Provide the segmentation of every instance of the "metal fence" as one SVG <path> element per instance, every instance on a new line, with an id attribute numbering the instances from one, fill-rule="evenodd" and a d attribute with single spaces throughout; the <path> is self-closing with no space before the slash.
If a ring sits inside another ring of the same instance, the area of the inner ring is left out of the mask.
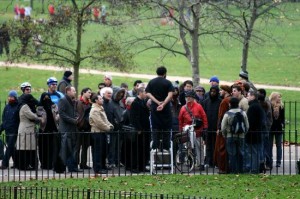
<path id="1" fill-rule="evenodd" d="M 0 170 L 0 178 L 2 182 L 11 181 L 21 181 L 35 179 L 45 179 L 82 178 L 94 176 L 121 176 L 140 175 L 163 174 L 179 174 L 184 173 L 197 175 L 202 174 L 209 175 L 214 174 L 218 174 L 219 168 L 213 165 L 202 168 L 198 163 L 194 161 L 196 159 L 195 154 L 191 151 L 194 155 L 189 156 L 185 154 L 188 150 L 186 144 L 183 148 L 178 145 L 178 139 L 173 139 L 171 150 L 150 151 L 150 140 L 151 132 L 145 132 L 141 135 L 134 131 L 128 130 L 111 133 L 110 136 L 114 136 L 116 144 L 114 158 L 117 161 L 104 173 L 95 173 L 93 169 L 94 165 L 94 160 L 92 151 L 94 142 L 93 139 L 93 133 L 78 132 L 69 134 L 76 137 L 81 137 L 81 145 L 87 141 L 88 145 L 87 151 L 82 146 L 78 148 L 77 152 L 73 151 L 76 164 L 80 169 L 80 163 L 83 163 L 83 170 L 75 171 L 70 171 L 66 166 L 67 162 L 57 158 L 63 156 L 60 152 L 67 144 L 61 133 L 42 133 L 44 134 L 35 133 L 22 137 L 23 141 L 28 140 L 27 145 L 35 145 L 29 152 L 19 151 L 14 151 L 7 167 Z M 286 128 L 283 137 L 283 141 L 280 145 L 282 149 L 282 157 L 280 167 L 276 167 L 276 156 L 277 152 L 275 143 L 272 147 L 274 159 L 273 168 L 265 171 L 269 174 L 280 175 L 293 175 L 299 173 L 299 142 L 299 132 L 298 128 L 299 116 L 299 107 L 296 102 L 285 103 L 286 113 Z M 186 157 L 184 164 L 179 160 L 179 153 Z M 207 150 L 205 146 L 202 151 L 200 159 L 206 155 Z M 108 152 L 103 152 L 107 162 L 108 160 Z M 109 151 L 109 146 L 105 145 L 105 151 Z M 173 131 L 173 136 L 177 133 Z M 208 133 L 215 134 L 215 132 L 209 132 Z M 108 141 L 106 136 L 106 142 Z"/>
<path id="2" fill-rule="evenodd" d="M 195 199 L 206 198 L 208 197 L 194 196 L 173 195 L 161 194 L 152 194 L 121 191 L 112 191 L 98 190 L 86 189 L 80 190 L 76 189 L 54 188 L 47 188 L 27 187 L 29 188 L 23 187 L 0 187 L 0 198 L 11 199 L 42 198 L 50 198 L 63 199 L 67 198 L 72 199 L 89 199 L 112 198 L 116 199 L 121 198 L 129 198 L 142 199 L 146 198 L 151 199 Z"/>

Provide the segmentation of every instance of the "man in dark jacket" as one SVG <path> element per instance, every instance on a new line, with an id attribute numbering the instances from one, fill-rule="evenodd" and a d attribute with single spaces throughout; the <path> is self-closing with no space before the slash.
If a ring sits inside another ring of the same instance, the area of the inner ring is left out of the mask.
<path id="1" fill-rule="evenodd" d="M 108 157 L 107 155 L 108 163 L 108 168 L 110 168 L 114 167 L 118 165 L 122 166 L 122 164 L 118 158 L 119 157 L 118 152 L 119 154 L 122 147 L 122 145 L 124 134 L 116 133 L 122 129 L 123 115 L 124 110 L 125 112 L 125 106 L 123 102 L 122 104 L 122 99 L 124 98 L 126 90 L 118 87 L 114 87 L 113 90 L 113 94 L 112 98 L 110 102 L 109 118 L 108 119 L 111 124 L 113 124 L 114 128 L 114 132 L 109 135 L 110 139 L 108 147 Z"/>
<path id="2" fill-rule="evenodd" d="M 15 157 L 13 156 L 15 149 L 15 145 L 17 138 L 19 122 L 19 117 L 17 109 L 18 109 L 17 92 L 13 90 L 11 90 L 8 95 L 8 103 L 5 107 L 3 111 L 2 119 L 2 123 L 0 127 L 0 135 L 3 130 L 5 130 L 6 136 L 7 149 L 6 149 L 2 163 L 1 167 L 0 168 L 3 169 L 7 169 L 9 166 L 9 161 L 10 157 Z"/>
<path id="3" fill-rule="evenodd" d="M 64 72 L 64 75 L 62 79 L 59 83 L 57 87 L 57 90 L 64 94 L 65 94 L 65 88 L 68 86 L 72 86 L 71 81 L 72 83 L 73 77 L 73 76 L 72 72 L 67 70 L 67 71 Z"/>
<path id="4" fill-rule="evenodd" d="M 137 135 L 133 135 L 132 140 L 133 149 L 132 160 L 133 164 L 132 167 L 132 171 L 135 172 L 139 172 L 144 171 L 146 164 L 149 160 L 150 147 L 150 128 L 149 115 L 150 113 L 148 108 L 146 105 L 146 97 L 147 99 L 146 93 L 144 88 L 139 88 L 137 91 L 137 96 L 133 102 L 131 106 L 131 110 L 130 115 L 133 125 L 137 133 Z"/>
<path id="5" fill-rule="evenodd" d="M 61 156 L 68 168 L 69 173 L 70 172 L 76 172 L 83 171 L 78 169 L 76 161 L 75 152 L 76 139 L 77 125 L 77 119 L 74 102 L 76 91 L 74 87 L 66 87 L 66 95 L 59 101 L 58 105 L 58 109 L 60 117 L 59 122 L 59 131 L 62 135 L 62 141 Z"/>
<path id="6" fill-rule="evenodd" d="M 204 135 L 204 139 L 206 144 L 206 159 L 205 164 L 209 164 L 210 167 L 214 166 L 213 165 L 213 157 L 215 146 L 216 139 L 216 135 L 218 123 L 218 113 L 220 104 L 222 100 L 219 97 L 219 88 L 216 86 L 212 86 L 210 89 L 209 93 L 209 97 L 202 102 L 202 106 L 206 114 L 208 120 L 208 124 L 207 135 Z"/>
<path id="7" fill-rule="evenodd" d="M 247 115 L 249 123 L 249 130 L 245 137 L 245 146 L 246 152 L 245 171 L 248 172 L 252 173 L 256 173 L 260 172 L 260 168 L 262 152 L 262 135 L 263 125 L 266 121 L 266 115 L 264 111 L 260 105 L 257 99 L 257 92 L 253 91 L 249 91 L 247 98 L 249 102 L 249 108 L 247 112 Z"/>
<path id="8" fill-rule="evenodd" d="M 89 133 L 91 131 L 91 127 L 89 123 L 89 113 L 91 109 L 91 100 L 90 102 L 92 92 L 90 88 L 83 88 L 81 92 L 81 94 L 80 98 L 76 103 L 76 110 L 78 117 L 78 122 L 77 126 L 79 131 L 80 131 L 77 135 L 76 141 L 77 140 L 75 151 L 76 152 L 77 162 L 79 162 L 79 154 L 80 156 L 80 169 L 91 169 L 91 167 L 87 165 L 87 159 L 88 149 L 90 145 L 91 147 L 91 137 Z M 81 149 L 81 155 L 80 152 L 80 147 Z"/>

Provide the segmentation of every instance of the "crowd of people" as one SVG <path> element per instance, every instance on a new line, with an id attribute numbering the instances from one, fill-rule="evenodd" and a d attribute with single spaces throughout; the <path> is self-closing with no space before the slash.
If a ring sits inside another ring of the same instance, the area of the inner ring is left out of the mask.
<path id="1" fill-rule="evenodd" d="M 284 130 L 284 108 L 280 93 L 272 92 L 268 98 L 265 89 L 256 89 L 253 84 L 249 81 L 247 72 L 241 71 L 239 75 L 240 79 L 230 85 L 219 85 L 219 80 L 217 76 L 210 77 L 210 89 L 206 92 L 203 86 L 194 86 L 192 81 L 188 80 L 179 85 L 179 81 L 173 82 L 166 79 L 167 70 L 164 66 L 156 68 L 157 77 L 145 83 L 140 80 L 136 80 L 133 85 L 133 89 L 129 91 L 127 82 L 117 86 L 113 85 L 112 76 L 107 73 L 98 85 L 99 91 L 93 91 L 88 87 L 83 88 L 78 98 L 72 83 L 73 75 L 71 71 L 65 71 L 62 80 L 58 81 L 54 76 L 47 79 L 48 91 L 41 94 L 40 99 L 36 99 L 31 95 L 32 85 L 28 82 L 21 83 L 22 94 L 18 97 L 17 91 L 11 90 L 8 94 L 8 102 L 3 111 L 2 121 L 0 131 L 5 130 L 7 147 L 1 165 L 1 169 L 9 169 L 9 162 L 12 157 L 14 167 L 21 170 L 37 169 L 38 165 L 43 169 L 52 169 L 58 173 L 65 172 L 66 168 L 71 172 L 79 172 L 85 169 L 93 169 L 96 174 L 104 174 L 115 167 L 123 167 L 137 173 L 146 171 L 149 163 L 150 150 L 168 152 L 172 146 L 179 151 L 180 147 L 171 145 L 171 141 L 176 133 L 181 133 L 186 125 L 192 125 L 197 119 L 199 124 L 195 124 L 195 143 L 196 165 L 200 170 L 204 170 L 205 164 L 211 167 L 218 167 L 220 173 L 258 173 L 273 167 L 273 140 L 275 140 L 277 150 L 276 157 L 276 167 L 281 167 L 282 151 L 282 138 Z M 88 151 L 90 147 L 93 161 L 92 168 L 88 161 Z M 236 130 L 236 124 L 243 129 Z"/>

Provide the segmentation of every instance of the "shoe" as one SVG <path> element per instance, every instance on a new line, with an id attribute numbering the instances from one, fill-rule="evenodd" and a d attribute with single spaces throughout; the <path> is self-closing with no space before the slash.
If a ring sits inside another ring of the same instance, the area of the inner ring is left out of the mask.
<path id="1" fill-rule="evenodd" d="M 141 172 L 137 169 L 132 169 L 131 172 L 134 173 L 139 173 Z"/>
<path id="2" fill-rule="evenodd" d="M 87 169 L 93 169 L 89 166 L 86 165 L 82 166 L 81 164 L 80 169 L 84 169 L 82 170 Z"/>
<path id="3" fill-rule="evenodd" d="M 82 169 L 78 169 L 77 168 L 69 170 L 69 172 L 83 172 L 83 170 Z"/>
<path id="4" fill-rule="evenodd" d="M 227 172 L 225 171 L 219 170 L 218 174 L 227 174 Z"/>
<path id="5" fill-rule="evenodd" d="M 99 175 L 100 174 L 107 174 L 108 172 L 108 170 L 104 169 L 102 169 L 97 172 L 95 172 L 95 176 Z"/>
<path id="6" fill-rule="evenodd" d="M 118 167 L 124 167 L 124 164 L 120 162 L 118 165 Z"/>
<path id="7" fill-rule="evenodd" d="M 280 167 L 281 165 L 281 163 L 279 161 L 277 164 L 276 162 L 276 167 Z"/>
<path id="8" fill-rule="evenodd" d="M 1 167 L 0 165 L 0 169 L 4 170 L 8 168 L 8 167 L 2 165 Z"/>
<path id="9" fill-rule="evenodd" d="M 204 171 L 205 169 L 204 165 L 200 165 L 199 167 L 200 171 Z"/>
<path id="10" fill-rule="evenodd" d="M 111 170 L 117 166 L 114 164 L 107 164 L 107 169 L 110 170 Z"/>

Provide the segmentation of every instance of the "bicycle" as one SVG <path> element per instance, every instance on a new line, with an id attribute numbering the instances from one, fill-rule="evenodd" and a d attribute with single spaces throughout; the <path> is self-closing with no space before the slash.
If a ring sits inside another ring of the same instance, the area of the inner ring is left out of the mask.
<path id="1" fill-rule="evenodd" d="M 179 172 L 183 173 L 187 173 L 191 172 L 194 168 L 196 164 L 196 156 L 194 152 L 194 148 L 195 148 L 194 142 L 196 138 L 196 134 L 194 130 L 194 125 L 185 125 L 187 126 L 183 127 L 183 132 L 181 133 L 177 133 L 175 136 L 175 141 L 177 144 L 178 148 L 175 159 L 175 165 Z"/>

